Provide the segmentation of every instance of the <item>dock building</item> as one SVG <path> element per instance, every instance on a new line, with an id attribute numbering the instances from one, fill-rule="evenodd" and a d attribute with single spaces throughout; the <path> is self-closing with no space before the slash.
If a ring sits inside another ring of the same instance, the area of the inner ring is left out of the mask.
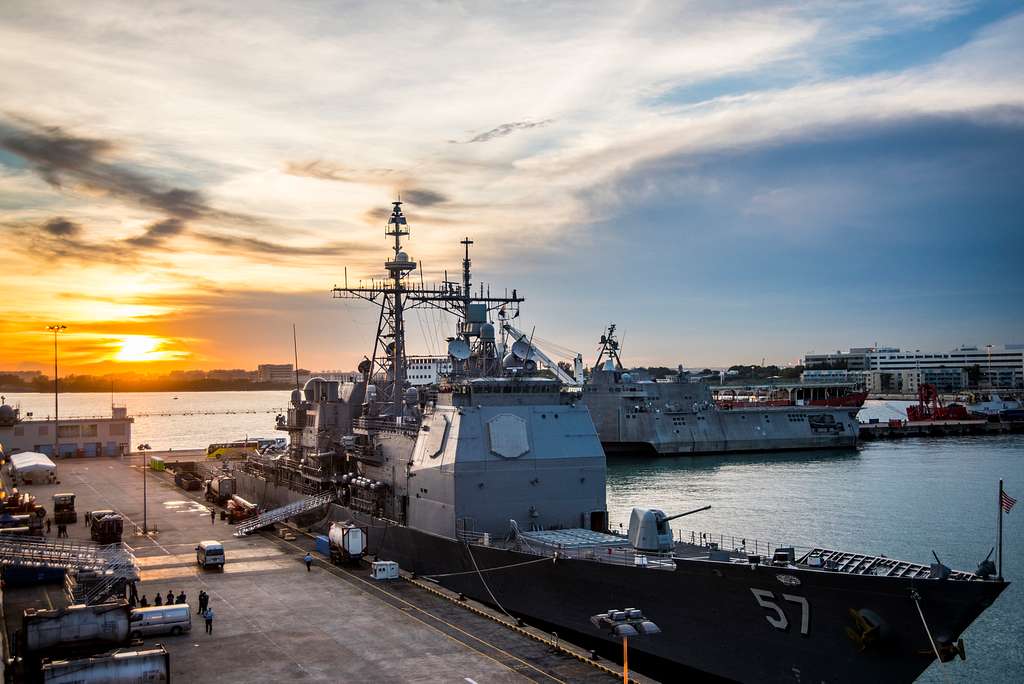
<path id="1" fill-rule="evenodd" d="M 819 379 L 819 373 L 828 375 L 827 379 L 833 381 L 840 380 L 837 371 L 847 371 L 846 380 L 853 380 L 859 377 L 871 392 L 899 391 L 914 393 L 920 383 L 930 383 L 948 391 L 954 391 L 972 386 L 1014 389 L 1024 388 L 1024 344 L 1005 344 L 1007 345 L 963 346 L 953 350 L 940 352 L 911 351 L 893 347 L 864 347 L 821 354 L 807 353 L 804 358 L 807 382 Z"/>
<path id="2" fill-rule="evenodd" d="M 39 419 L 29 414 L 23 418 L 18 407 L 2 404 L 0 408 L 0 443 L 7 454 L 34 452 L 50 456 L 56 453 L 55 444 L 59 444 L 59 456 L 117 456 L 127 454 L 130 449 L 133 418 L 128 415 L 126 407 L 111 406 L 111 416 L 60 417 L 58 424 L 50 415 Z"/>

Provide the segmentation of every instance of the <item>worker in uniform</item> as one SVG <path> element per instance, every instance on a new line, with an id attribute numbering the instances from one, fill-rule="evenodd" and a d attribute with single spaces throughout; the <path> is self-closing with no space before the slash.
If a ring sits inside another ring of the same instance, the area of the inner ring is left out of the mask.
<path id="1" fill-rule="evenodd" d="M 47 517 L 45 522 L 46 530 L 46 534 L 49 535 L 51 531 L 51 518 Z"/>
<path id="2" fill-rule="evenodd" d="M 149 607 L 149 603 L 148 599 L 146 595 L 142 595 L 139 601 L 139 605 L 142 609 L 143 608 Z"/>
<path id="3" fill-rule="evenodd" d="M 312 563 L 314 559 L 310 552 L 307 552 L 303 559 L 305 563 L 307 568 L 307 572 L 310 572 Z"/>
<path id="4" fill-rule="evenodd" d="M 185 592 L 183 591 L 178 594 L 175 601 L 175 604 L 184 604 L 187 602 L 187 598 Z"/>
<path id="5" fill-rule="evenodd" d="M 214 616 L 214 611 L 209 607 L 204 611 L 203 616 L 205 621 L 206 633 L 208 634 L 212 634 L 212 628 Z"/>
<path id="6" fill-rule="evenodd" d="M 58 538 L 64 538 L 68 537 L 67 529 L 65 524 L 58 524 Z"/>
<path id="7" fill-rule="evenodd" d="M 165 601 L 165 605 L 173 605 L 174 603 L 174 596 L 173 591 L 169 590 L 166 597 Z"/>
<path id="8" fill-rule="evenodd" d="M 161 594 L 157 591 L 154 602 L 154 606 L 160 606 L 163 604 L 163 600 Z"/>
<path id="9" fill-rule="evenodd" d="M 209 595 L 204 591 L 206 590 L 201 590 L 198 598 L 199 604 L 198 609 L 196 613 L 201 615 L 205 611 L 208 606 L 209 599 Z"/>
<path id="10" fill-rule="evenodd" d="M 216 514 L 216 510 L 212 507 L 210 509 L 211 525 L 214 525 L 215 523 Z"/>

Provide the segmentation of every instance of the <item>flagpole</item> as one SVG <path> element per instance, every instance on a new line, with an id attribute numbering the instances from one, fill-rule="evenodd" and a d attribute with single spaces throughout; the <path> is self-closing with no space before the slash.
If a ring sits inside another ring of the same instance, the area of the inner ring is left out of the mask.
<path id="1" fill-rule="evenodd" d="M 1003 480 L 1000 478 L 999 485 L 998 518 L 998 554 L 997 558 L 998 562 L 997 575 L 997 579 L 1001 581 L 1003 579 L 1002 570 L 1002 562 L 1003 558 L 1002 541 L 1003 536 L 1002 532 L 1003 512 Z"/>

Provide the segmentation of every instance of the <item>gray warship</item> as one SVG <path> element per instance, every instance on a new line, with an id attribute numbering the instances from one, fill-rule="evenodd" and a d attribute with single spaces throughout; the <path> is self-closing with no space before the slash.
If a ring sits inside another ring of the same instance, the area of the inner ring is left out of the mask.
<path id="1" fill-rule="evenodd" d="M 361 363 L 362 380 L 350 386 L 315 378 L 293 392 L 288 412 L 277 417 L 277 428 L 289 434 L 288 449 L 249 460 L 236 472 L 240 494 L 269 508 L 317 496 L 331 499 L 325 520 L 348 521 L 368 528 L 368 552 L 534 625 L 571 636 L 611 655 L 618 653 L 618 638 L 595 628 L 591 620 L 613 606 L 637 608 L 660 628 L 661 634 L 629 641 L 638 668 L 668 680 L 681 676 L 749 682 L 911 682 L 935 660 L 949 661 L 964 652 L 960 634 L 1008 585 L 986 560 L 975 574 L 820 546 L 797 555 L 792 548 L 776 548 L 765 554 L 674 539 L 669 516 L 654 508 L 634 508 L 627 534 L 611 533 L 606 504 L 606 459 L 587 404 L 557 380 L 536 374 L 529 347 L 503 337 L 500 321 L 514 318 L 523 299 L 516 291 L 497 297 L 472 287 L 468 237 L 461 281 L 429 285 L 409 277 L 417 267 L 402 247 L 410 228 L 397 201 L 384 231 L 394 244 L 385 279 L 367 286 L 334 288 L 334 296 L 359 298 L 375 303 L 381 310 L 372 354 Z M 457 324 L 448 345 L 453 370 L 447 381 L 426 392 L 406 382 L 404 311 L 424 305 L 453 314 Z"/>
<path id="2" fill-rule="evenodd" d="M 690 380 L 682 370 L 672 379 L 653 381 L 624 370 L 619 354 L 619 345 L 613 323 L 602 336 L 597 360 L 584 386 L 584 401 L 589 408 L 602 443 L 608 453 L 623 453 L 673 455 L 830 448 L 852 448 L 857 445 L 859 430 L 856 408 L 817 406 L 778 406 L 722 408 L 717 405 L 707 383 Z"/>

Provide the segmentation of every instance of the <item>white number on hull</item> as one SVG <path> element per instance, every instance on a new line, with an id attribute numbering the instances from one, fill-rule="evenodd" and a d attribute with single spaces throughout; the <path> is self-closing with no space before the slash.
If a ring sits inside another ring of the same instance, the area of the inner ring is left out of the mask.
<path id="1" fill-rule="evenodd" d="M 766 614 L 765 618 L 772 627 L 782 631 L 788 630 L 789 621 L 782 609 L 776 601 L 776 598 L 772 591 L 750 588 L 759 606 L 775 614 Z M 782 599 L 788 602 L 799 604 L 801 608 L 800 633 L 804 636 L 809 636 L 810 618 L 810 609 L 808 601 L 805 597 L 787 594 L 783 594 Z"/>

